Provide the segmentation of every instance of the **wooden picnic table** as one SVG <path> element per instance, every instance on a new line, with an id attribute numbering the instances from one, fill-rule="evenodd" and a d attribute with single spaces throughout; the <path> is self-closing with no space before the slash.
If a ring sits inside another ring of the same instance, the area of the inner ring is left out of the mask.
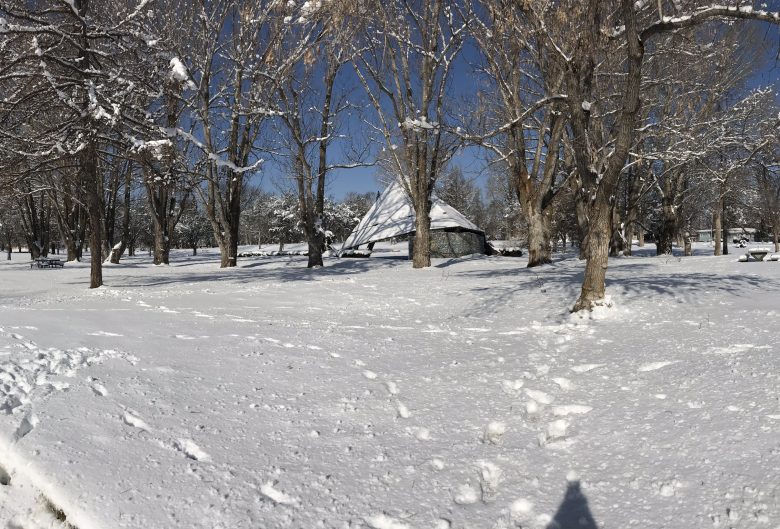
<path id="1" fill-rule="evenodd" d="M 45 268 L 63 268 L 65 263 L 61 259 L 57 258 L 51 258 L 46 257 L 42 258 L 37 258 L 31 262 L 31 268 L 37 267 L 38 269 Z"/>

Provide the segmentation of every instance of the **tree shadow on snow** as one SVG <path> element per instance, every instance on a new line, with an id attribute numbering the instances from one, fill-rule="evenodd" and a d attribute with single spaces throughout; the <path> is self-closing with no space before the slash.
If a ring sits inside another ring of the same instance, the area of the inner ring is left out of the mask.
<path id="1" fill-rule="evenodd" d="M 598 529 L 598 526 L 590 510 L 587 499 L 581 489 L 580 482 L 576 481 L 568 484 L 563 500 L 554 516 L 552 521 L 547 525 L 546 529 Z"/>
<path id="2" fill-rule="evenodd" d="M 695 272 L 677 273 L 659 268 L 655 264 L 631 263 L 627 266 L 614 267 L 608 271 L 606 281 L 607 293 L 626 298 L 649 296 L 671 298 L 682 304 L 693 299 L 707 291 L 709 296 L 725 295 L 741 297 L 750 295 L 754 291 L 780 290 L 780 282 L 772 278 L 738 274 L 720 274 L 713 272 Z M 472 292 L 478 293 L 481 301 L 479 307 L 475 307 L 475 313 L 495 311 L 499 307 L 519 301 L 517 296 L 535 295 L 547 300 L 551 295 L 560 296 L 572 302 L 579 294 L 584 274 L 583 267 L 565 263 L 564 266 L 547 266 L 530 268 L 458 271 L 460 277 L 489 280 L 496 279 L 500 281 L 472 288 Z"/>
<path id="3" fill-rule="evenodd" d="M 112 287 L 159 286 L 217 281 L 227 281 L 237 283 L 251 283 L 264 281 L 295 282 L 307 282 L 323 280 L 332 280 L 338 277 L 346 277 L 372 271 L 394 268 L 407 265 L 408 261 L 391 258 L 369 259 L 344 259 L 328 262 L 325 267 L 314 269 L 306 268 L 306 257 L 290 257 L 281 262 L 279 257 L 258 257 L 249 261 L 241 260 L 238 267 L 196 272 L 181 270 L 185 266 L 173 265 L 161 271 L 160 275 L 146 274 L 142 276 L 128 275 L 113 275 L 105 278 L 105 283 Z"/>

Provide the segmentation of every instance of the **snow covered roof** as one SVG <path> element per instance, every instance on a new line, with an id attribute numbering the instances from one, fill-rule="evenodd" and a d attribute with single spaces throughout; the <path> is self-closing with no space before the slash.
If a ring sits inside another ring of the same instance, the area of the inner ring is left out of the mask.
<path id="1" fill-rule="evenodd" d="M 411 233 L 415 231 L 415 216 L 412 204 L 408 196 L 399 182 L 393 182 L 381 195 L 343 244 L 341 250 L 353 249 L 365 244 Z M 431 229 L 459 228 L 480 233 L 485 233 L 459 212 L 434 195 L 432 199 L 431 218 Z"/>

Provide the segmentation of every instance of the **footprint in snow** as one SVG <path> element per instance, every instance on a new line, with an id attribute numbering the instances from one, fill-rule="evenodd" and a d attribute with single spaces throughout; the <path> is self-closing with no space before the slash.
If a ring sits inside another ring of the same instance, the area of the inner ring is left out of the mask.
<path id="1" fill-rule="evenodd" d="M 396 403 L 396 407 L 397 413 L 399 417 L 405 419 L 410 418 L 411 414 L 408 409 L 402 402 L 398 401 Z"/>
<path id="2" fill-rule="evenodd" d="M 409 525 L 383 513 L 372 516 L 365 517 L 364 520 L 369 527 L 373 529 L 411 529 Z"/>
<path id="3" fill-rule="evenodd" d="M 31 412 L 24 417 L 14 433 L 13 438 L 13 442 L 17 442 L 31 432 L 39 422 L 37 417 Z"/>
<path id="4" fill-rule="evenodd" d="M 568 379 L 561 377 L 552 378 L 552 382 L 556 384 L 563 390 L 568 391 L 574 389 L 575 385 Z"/>
<path id="5" fill-rule="evenodd" d="M 605 364 L 584 364 L 571 367 L 571 370 L 577 373 L 585 373 L 605 366 Z"/>
<path id="6" fill-rule="evenodd" d="M 464 484 L 459 486 L 453 500 L 456 504 L 461 505 L 468 505 L 476 503 L 480 499 L 477 491 L 472 485 Z"/>
<path id="7" fill-rule="evenodd" d="M 503 380 L 501 383 L 501 388 L 504 393 L 511 395 L 516 395 L 522 388 L 525 382 L 521 379 L 514 380 Z"/>
<path id="8" fill-rule="evenodd" d="M 148 425 L 140 418 L 128 412 L 125 412 L 122 417 L 123 422 L 128 425 L 139 429 L 145 431 L 149 431 L 150 429 Z"/>
<path id="9" fill-rule="evenodd" d="M 503 436 L 507 430 L 506 426 L 503 422 L 495 421 L 491 421 L 486 427 L 483 434 L 483 443 L 489 444 L 500 445 L 503 441 Z"/>
<path id="10" fill-rule="evenodd" d="M 555 406 L 551 409 L 554 416 L 565 416 L 573 414 L 586 414 L 590 412 L 593 408 L 589 406 L 581 405 L 573 404 L 575 405 L 565 405 Z"/>
<path id="11" fill-rule="evenodd" d="M 174 447 L 188 458 L 198 461 L 211 461 L 211 456 L 204 451 L 193 441 L 189 439 L 179 439 L 174 443 Z"/>
<path id="12" fill-rule="evenodd" d="M 535 401 L 539 403 L 547 405 L 552 403 L 554 399 L 553 397 L 543 391 L 530 389 L 525 389 L 524 391 L 526 395 Z"/>
<path id="13" fill-rule="evenodd" d="M 427 441 L 431 439 L 430 432 L 429 428 L 419 427 L 407 427 L 405 430 L 408 434 L 413 435 L 417 440 L 422 441 Z"/>
<path id="14" fill-rule="evenodd" d="M 568 429 L 570 425 L 569 421 L 562 419 L 558 419 L 549 423 L 548 424 L 544 432 L 540 433 L 538 438 L 540 447 L 543 447 L 548 444 L 557 442 L 567 439 Z"/>
<path id="15" fill-rule="evenodd" d="M 291 496 L 275 488 L 273 482 L 267 482 L 261 486 L 260 491 L 263 495 L 277 504 L 289 505 L 297 503 L 298 499 Z"/>
<path id="16" fill-rule="evenodd" d="M 662 361 L 658 362 L 655 362 L 642 365 L 638 369 L 639 372 L 645 372 L 654 371 L 673 364 L 678 363 L 675 361 Z"/>
<path id="17" fill-rule="evenodd" d="M 481 492 L 481 498 L 484 503 L 488 503 L 494 501 L 498 493 L 499 485 L 502 479 L 503 470 L 493 463 L 488 461 L 478 461 L 477 465 L 479 472 L 479 476 Z"/>
<path id="18" fill-rule="evenodd" d="M 90 382 L 90 388 L 96 396 L 100 396 L 101 397 L 105 396 L 109 393 L 104 386 L 97 379 L 92 377 L 88 377 L 88 382 Z"/>

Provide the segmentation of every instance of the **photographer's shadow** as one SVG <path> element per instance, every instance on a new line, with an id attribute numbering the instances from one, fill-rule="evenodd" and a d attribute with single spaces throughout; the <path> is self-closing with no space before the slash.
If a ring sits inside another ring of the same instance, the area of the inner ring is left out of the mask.
<path id="1" fill-rule="evenodd" d="M 573 481 L 568 484 L 563 500 L 554 516 L 552 521 L 548 524 L 546 529 L 598 529 L 597 524 L 592 514 L 588 505 L 588 500 L 581 490 L 580 481 Z"/>

